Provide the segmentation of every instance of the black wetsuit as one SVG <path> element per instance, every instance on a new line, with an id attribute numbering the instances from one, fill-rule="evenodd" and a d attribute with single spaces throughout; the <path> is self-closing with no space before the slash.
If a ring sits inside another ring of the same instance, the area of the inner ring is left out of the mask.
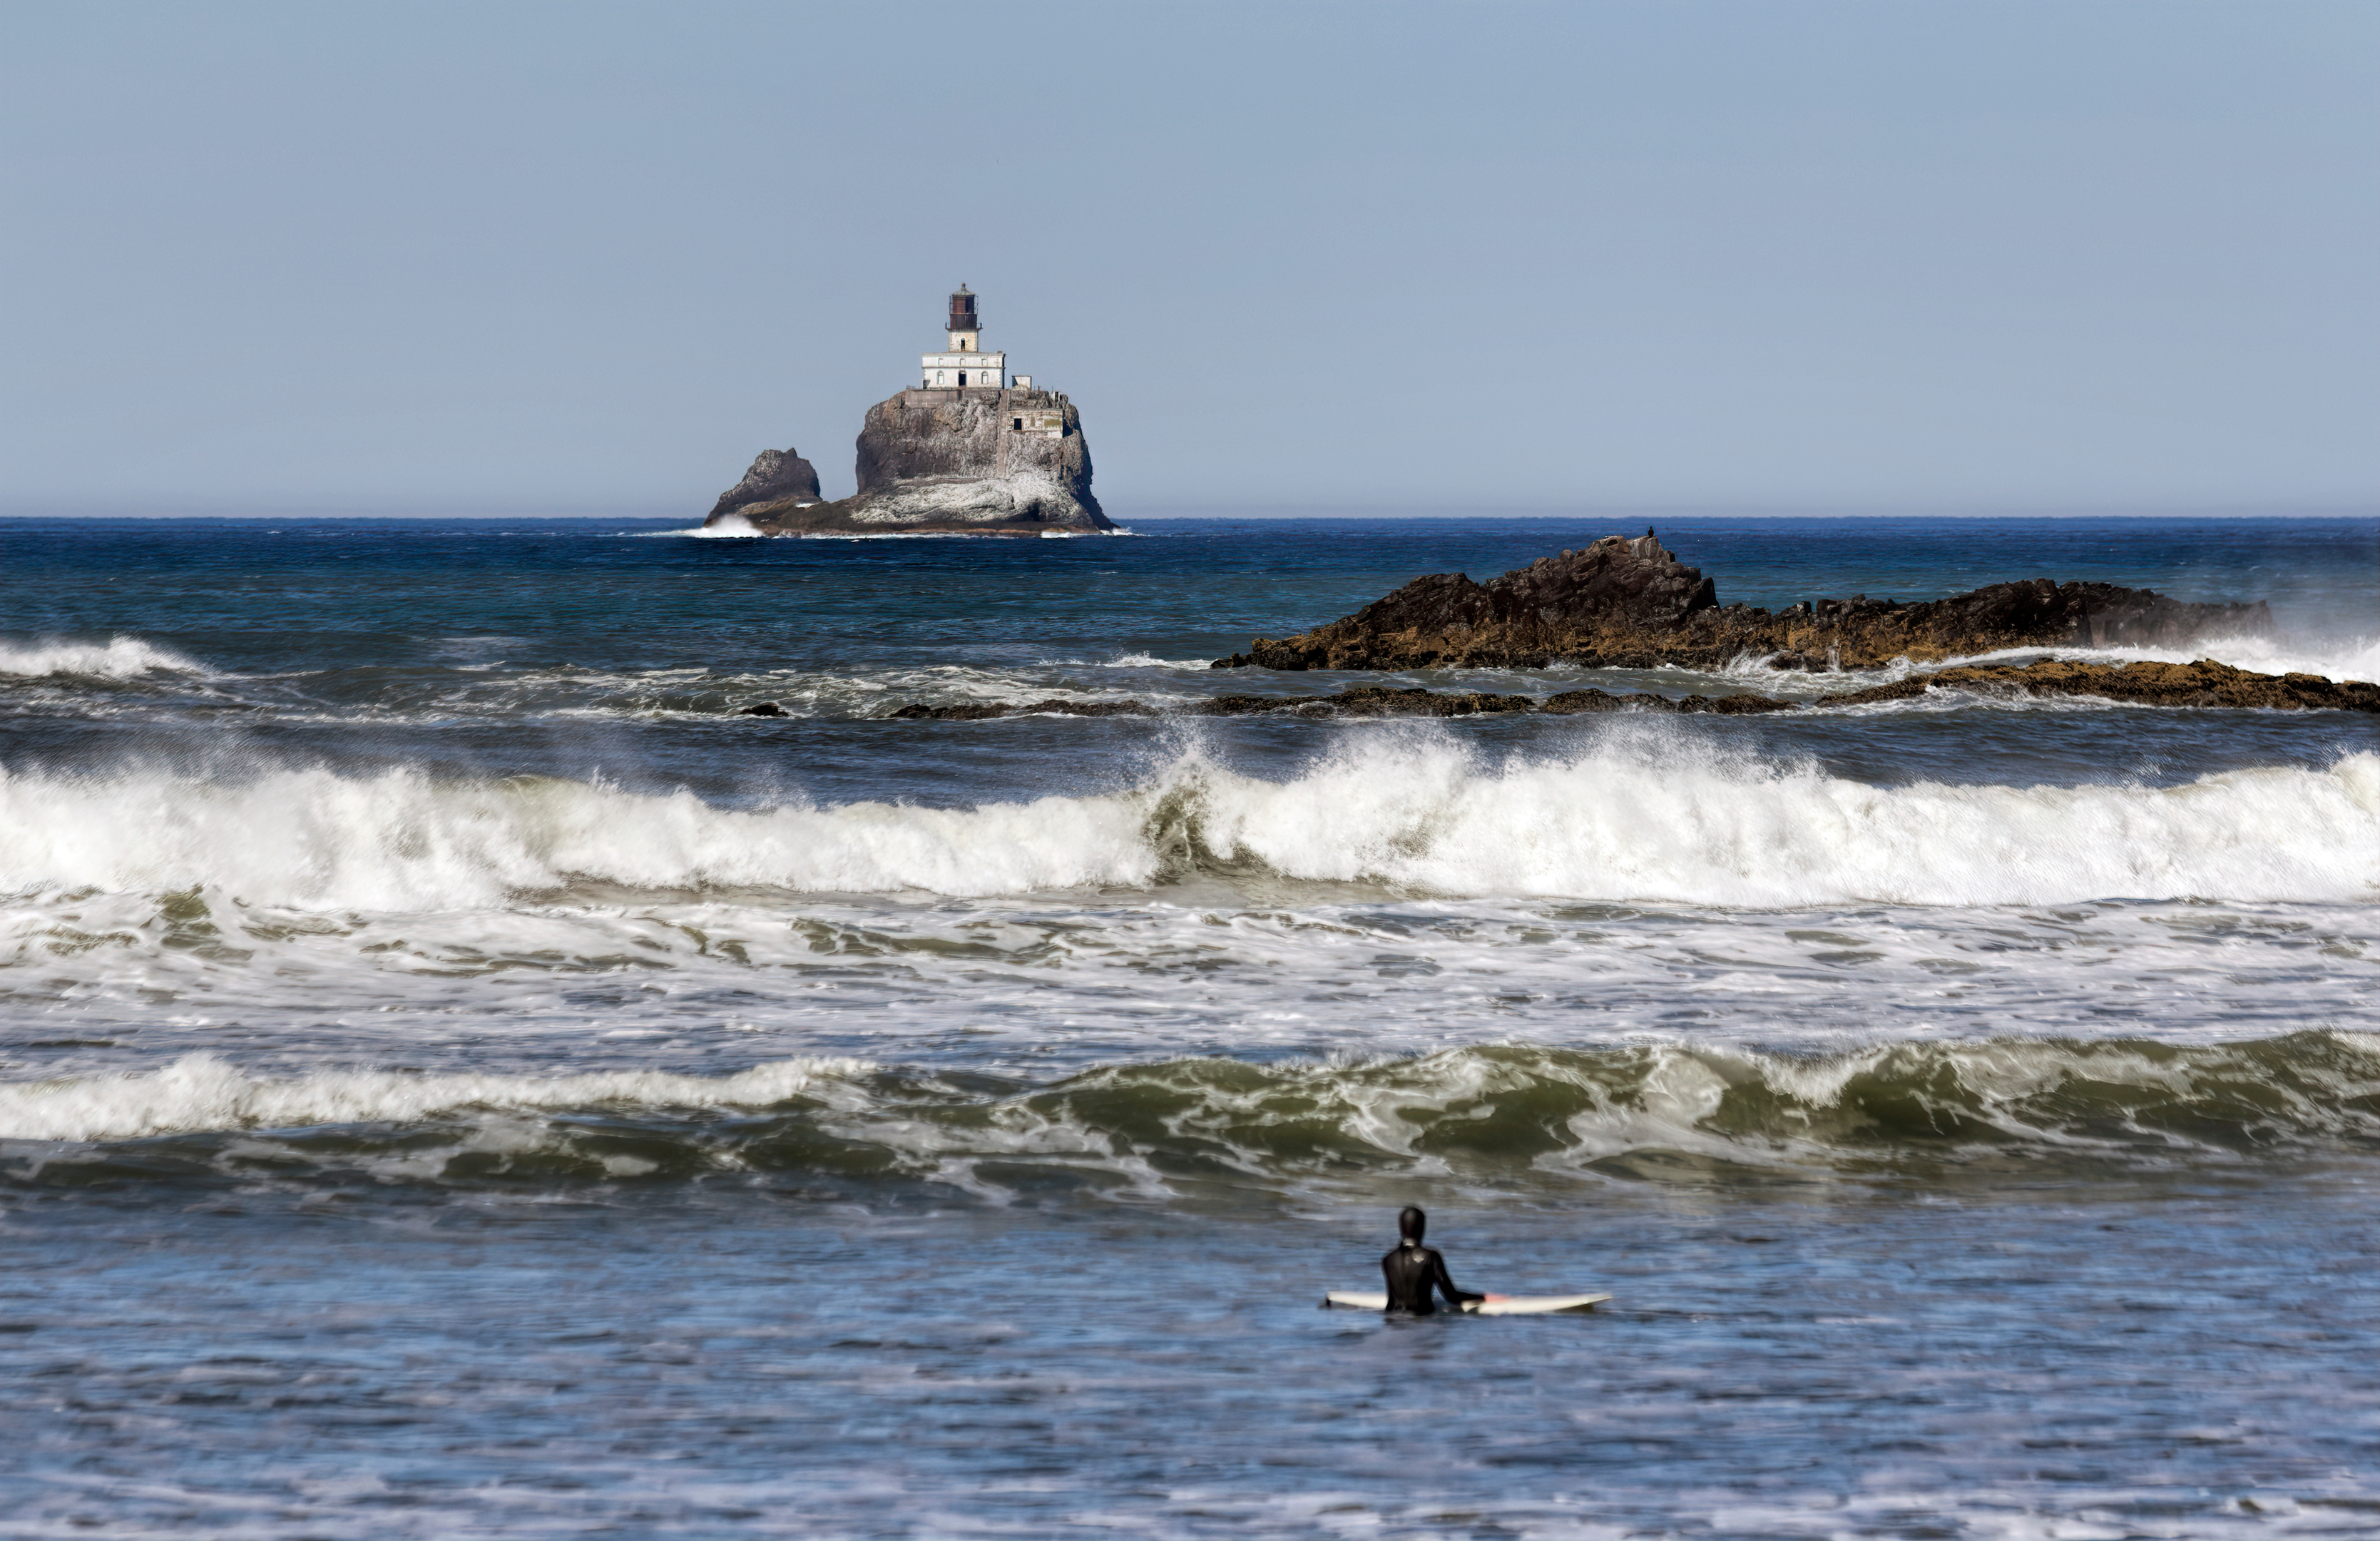
<path id="1" fill-rule="evenodd" d="M 1442 1292 L 1449 1303 L 1455 1305 L 1485 1299 L 1483 1294 L 1461 1291 L 1452 1283 L 1440 1254 L 1436 1250 L 1412 1243 L 1402 1243 L 1383 1257 L 1382 1267 L 1387 1285 L 1388 1311 L 1424 1315 L 1435 1313 L 1434 1292 Z"/>

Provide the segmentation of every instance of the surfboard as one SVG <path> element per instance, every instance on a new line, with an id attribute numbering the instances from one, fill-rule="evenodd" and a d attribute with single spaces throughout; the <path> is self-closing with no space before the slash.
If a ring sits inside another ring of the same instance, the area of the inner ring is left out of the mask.
<path id="1" fill-rule="evenodd" d="M 1485 1315 L 1526 1315 L 1587 1311 L 1613 1298 L 1609 1292 L 1554 1296 L 1514 1296 L 1489 1294 L 1484 1301 L 1463 1303 L 1463 1312 Z M 1389 1299 L 1385 1291 L 1332 1291 L 1326 1292 L 1324 1305 L 1385 1312 Z"/>

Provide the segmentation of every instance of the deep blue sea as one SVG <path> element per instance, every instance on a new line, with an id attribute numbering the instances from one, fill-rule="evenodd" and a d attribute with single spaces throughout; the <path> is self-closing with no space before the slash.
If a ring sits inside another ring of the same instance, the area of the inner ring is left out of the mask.
<path id="1" fill-rule="evenodd" d="M 2180 710 L 1962 694 L 1744 718 L 1645 715 L 1414 722 L 1184 716 L 897 721 L 904 704 L 1311 693 L 1378 678 L 1208 669 L 1208 660 L 1343 615 L 1424 572 L 1500 573 L 1638 519 L 1134 520 L 1128 536 L 1024 541 L 702 539 L 675 520 L 0 519 L 0 1535 L 269 1537 L 2063 1537 L 2380 1534 L 2380 722 L 2361 714 Z M 1930 598 L 2010 578 L 2105 579 L 2197 600 L 2268 599 L 2280 632 L 2191 649 L 2245 667 L 2380 679 L 2380 519 L 1741 519 L 1657 515 L 1659 539 L 1734 600 Z M 1465 1289 L 1614 1295 L 1587 1316 L 1396 1319 L 1318 1306 L 1325 1289 L 1367 1289 L 1410 1202 Z M 1428 671 L 1385 683 L 1819 697 L 1937 666 L 1813 678 L 1742 658 L 1724 671 Z"/>

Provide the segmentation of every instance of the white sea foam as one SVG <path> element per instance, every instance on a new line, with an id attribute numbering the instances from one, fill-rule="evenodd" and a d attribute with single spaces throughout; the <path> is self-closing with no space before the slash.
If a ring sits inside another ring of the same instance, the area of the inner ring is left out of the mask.
<path id="1" fill-rule="evenodd" d="M 0 676 L 36 678 L 55 676 L 127 679 L 152 672 L 203 674 L 204 667 L 173 651 L 132 636 L 117 635 L 103 643 L 42 638 L 27 643 L 0 642 Z"/>
<path id="2" fill-rule="evenodd" d="M 2235 770 L 2169 787 L 1873 786 L 1800 765 L 1716 759 L 1650 727 L 1619 726 L 1563 757 L 1491 761 L 1451 735 L 1390 728 L 1350 734 L 1333 754 L 1284 781 L 1220 768 L 1194 748 L 1127 792 L 951 809 L 863 803 L 743 810 L 556 778 L 443 780 L 407 770 L 364 777 L 306 768 L 221 780 L 142 769 L 97 777 L 0 771 L 0 891 L 164 891 L 199 887 L 248 903 L 385 912 L 484 908 L 587 880 L 656 891 L 697 887 L 984 896 L 1150 883 L 1217 861 L 1291 878 L 1380 884 L 1451 896 L 1547 896 L 1759 907 L 1852 902 L 1933 905 L 2021 904 L 2103 898 L 2368 902 L 2380 886 L 2380 752 L 2347 754 L 2328 767 Z"/>
<path id="3" fill-rule="evenodd" d="M 646 1071 L 614 1071 L 535 1077 L 489 1074 L 412 1075 L 371 1070 L 321 1070 L 285 1080 L 253 1077 L 208 1054 L 186 1055 L 157 1071 L 47 1082 L 0 1082 L 0 1139 L 55 1141 L 119 1140 L 181 1131 L 291 1127 L 364 1122 L 409 1122 L 466 1110 L 560 1110 L 619 1104 L 641 1107 L 760 1107 L 781 1103 L 812 1090 L 819 1082 L 865 1072 L 869 1065 L 851 1059 L 789 1059 L 762 1064 L 729 1076 L 706 1078 Z"/>
<path id="4" fill-rule="evenodd" d="M 1205 658 L 1171 659 L 1159 657 L 1146 651 L 1139 651 L 1099 662 L 1097 667 L 1111 668 L 1178 668 L 1206 670 L 1210 661 Z"/>

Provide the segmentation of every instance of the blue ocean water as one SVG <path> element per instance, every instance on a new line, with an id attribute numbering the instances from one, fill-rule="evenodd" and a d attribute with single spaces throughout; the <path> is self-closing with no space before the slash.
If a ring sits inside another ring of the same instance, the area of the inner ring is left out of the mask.
<path id="1" fill-rule="evenodd" d="M 22 1535 L 2086 1535 L 2371 1533 L 2380 1504 L 2374 1221 L 2380 1199 L 2380 727 L 2359 714 L 2176 710 L 1960 695 L 1742 719 L 892 718 L 903 704 L 1323 691 L 1357 678 L 1208 669 L 1208 660 L 1342 615 L 1426 571 L 1489 575 L 1621 530 L 1608 519 L 1135 520 L 1130 537 L 1027 541 L 701 539 L 671 520 L 0 520 L 0 1511 Z M 2111 580 L 2195 599 L 2269 599 L 2281 632 L 2198 649 L 2247 668 L 2380 676 L 2380 520 L 1790 519 L 1704 515 L 1655 523 L 1731 600 L 1936 596 L 2015 577 Z M 1316 1308 L 1324 1289 L 1366 1287 L 1402 1204 L 1421 1202 L 1466 1288 L 1613 1292 L 1590 1317 L 1392 1321 Z M 1774 673 L 1750 658 L 1726 671 L 1426 671 L 1396 684 L 1823 695 L 1868 679 Z"/>

